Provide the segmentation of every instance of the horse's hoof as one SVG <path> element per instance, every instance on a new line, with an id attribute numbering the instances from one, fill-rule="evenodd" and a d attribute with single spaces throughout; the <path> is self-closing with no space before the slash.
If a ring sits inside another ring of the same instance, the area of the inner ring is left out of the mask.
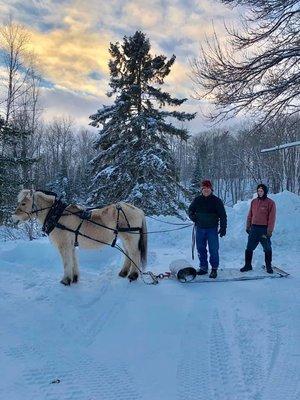
<path id="1" fill-rule="evenodd" d="M 73 283 L 77 283 L 78 281 L 78 275 L 74 275 L 72 282 Z"/>
<path id="2" fill-rule="evenodd" d="M 68 277 L 64 278 L 59 282 L 66 286 L 69 286 L 71 283 L 71 279 Z"/>
<path id="3" fill-rule="evenodd" d="M 136 272 L 132 272 L 128 277 L 128 278 L 130 282 L 133 281 L 137 280 L 138 276 L 138 273 Z"/>
<path id="4" fill-rule="evenodd" d="M 119 273 L 119 276 L 125 278 L 127 276 L 128 272 L 129 271 L 125 271 L 121 270 Z"/>

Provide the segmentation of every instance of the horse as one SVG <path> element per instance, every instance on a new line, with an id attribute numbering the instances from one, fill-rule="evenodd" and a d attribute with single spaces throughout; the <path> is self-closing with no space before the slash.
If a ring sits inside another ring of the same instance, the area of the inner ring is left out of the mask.
<path id="1" fill-rule="evenodd" d="M 147 230 L 146 219 L 143 211 L 129 203 L 122 202 L 115 204 L 111 204 L 101 208 L 90 209 L 88 218 L 82 214 L 84 208 L 74 204 L 64 205 L 62 213 L 58 214 L 58 218 L 49 234 L 50 240 L 57 248 L 62 258 L 64 273 L 60 282 L 66 286 L 79 281 L 79 266 L 75 249 L 76 245 L 85 249 L 94 249 L 103 247 L 105 244 L 114 245 L 118 236 L 121 238 L 125 257 L 119 276 L 126 277 L 131 281 L 136 280 L 145 267 L 147 259 Z M 57 200 L 56 193 L 30 189 L 22 189 L 18 195 L 18 203 L 12 217 L 15 222 L 25 221 L 36 218 L 43 227 L 49 218 L 50 213 L 62 202 Z"/>

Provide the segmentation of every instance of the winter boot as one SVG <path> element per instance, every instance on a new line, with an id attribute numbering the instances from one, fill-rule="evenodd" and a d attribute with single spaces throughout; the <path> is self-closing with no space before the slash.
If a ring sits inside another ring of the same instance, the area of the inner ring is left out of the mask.
<path id="1" fill-rule="evenodd" d="M 216 277 L 217 279 L 217 269 L 211 269 L 211 274 L 210 272 L 209 278 L 215 279 Z"/>
<path id="2" fill-rule="evenodd" d="M 244 272 L 252 270 L 252 261 L 253 251 L 247 250 L 245 250 L 245 265 L 239 270 L 242 272 Z"/>
<path id="3" fill-rule="evenodd" d="M 207 271 L 200 268 L 197 272 L 197 275 L 203 275 L 207 274 Z"/>
<path id="4" fill-rule="evenodd" d="M 267 251 L 269 252 L 265 252 L 265 264 L 267 273 L 272 274 L 273 274 L 272 263 L 272 251 Z"/>

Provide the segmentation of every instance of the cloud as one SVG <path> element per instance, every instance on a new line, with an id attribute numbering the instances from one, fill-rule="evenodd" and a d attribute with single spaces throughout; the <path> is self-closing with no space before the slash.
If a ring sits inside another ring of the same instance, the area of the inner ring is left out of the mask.
<path id="1" fill-rule="evenodd" d="M 31 30 L 31 42 L 32 50 L 37 54 L 41 71 L 47 78 L 52 80 L 56 83 L 69 89 L 96 95 L 101 91 L 103 94 L 103 84 L 108 79 L 108 67 L 107 63 L 109 38 L 105 35 L 100 38 L 97 33 L 85 33 L 83 36 L 71 29 L 59 29 L 46 33 Z M 90 75 L 92 72 L 97 73 L 101 76 L 106 77 L 101 80 L 96 80 Z"/>
<path id="2" fill-rule="evenodd" d="M 47 113 L 52 116 L 63 105 L 81 121 L 82 110 L 92 113 L 91 105 L 96 106 L 97 101 L 111 102 L 104 96 L 108 89 L 109 73 L 108 65 L 109 57 L 108 47 L 110 42 L 122 41 L 124 35 L 130 35 L 140 28 L 149 37 L 153 53 L 169 56 L 176 55 L 176 61 L 166 81 L 165 90 L 169 90 L 172 96 L 190 97 L 192 92 L 192 84 L 189 77 L 189 59 L 198 55 L 200 45 L 206 36 L 212 37 L 214 28 L 223 41 L 227 40 L 223 20 L 233 22 L 237 13 L 224 6 L 217 0 L 154 0 L 150 2 L 139 0 L 113 0 L 107 1 L 91 0 L 87 2 L 83 0 L 12 0 L 8 1 L 0 0 L 0 18 L 2 23 L 11 12 L 16 21 L 25 24 L 31 35 L 31 47 L 37 55 L 42 73 L 51 91 L 45 95 L 48 100 Z M 67 104 L 66 100 L 73 101 L 74 105 Z M 63 102 L 59 100 L 59 96 L 63 98 Z"/>
<path id="3" fill-rule="evenodd" d="M 41 106 L 46 109 L 45 118 L 46 122 L 58 117 L 63 117 L 72 116 L 76 120 L 76 124 L 87 128 L 90 121 L 89 116 L 95 113 L 101 106 L 101 104 L 107 104 L 107 100 L 103 97 L 98 97 L 80 94 L 76 92 L 68 90 L 62 87 L 57 86 L 54 88 L 42 88 L 41 93 Z"/>

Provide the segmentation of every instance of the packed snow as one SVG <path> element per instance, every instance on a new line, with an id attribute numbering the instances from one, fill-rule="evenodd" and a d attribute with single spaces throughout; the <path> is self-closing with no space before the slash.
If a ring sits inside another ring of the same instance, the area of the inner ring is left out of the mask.
<path id="1" fill-rule="evenodd" d="M 31 241 L 19 239 L 0 242 L 0 357 L 1 367 L 0 398 L 7 400 L 118 400 L 196 400 L 300 400 L 300 297 L 299 293 L 300 273 L 300 197 L 287 191 L 270 196 L 277 204 L 277 224 L 272 239 L 275 264 L 291 274 L 288 278 L 255 280 L 242 282 L 217 282 L 209 284 L 182 284 L 173 279 L 164 279 L 157 286 L 145 285 L 141 280 L 131 283 L 117 276 L 122 263 L 122 255 L 110 247 L 100 251 L 79 251 L 81 270 L 81 281 L 76 285 L 65 287 L 58 283 L 63 273 L 59 254 L 46 237 Z M 175 231 L 149 235 L 149 256 L 148 269 L 157 272 L 167 271 L 172 260 L 181 258 L 188 259 L 196 268 L 198 260 L 191 260 L 191 227 Z M 247 238 L 245 231 L 245 219 L 251 200 L 239 202 L 232 208 L 226 208 L 228 216 L 228 231 L 226 237 L 221 239 L 220 259 L 222 268 L 240 268 L 243 264 L 243 256 Z M 148 218 L 148 231 L 173 229 L 177 227 Z M 263 252 L 260 248 L 255 251 L 254 264 L 257 269 L 263 264 Z M 175 218 L 160 217 L 166 222 L 183 222 Z"/>

